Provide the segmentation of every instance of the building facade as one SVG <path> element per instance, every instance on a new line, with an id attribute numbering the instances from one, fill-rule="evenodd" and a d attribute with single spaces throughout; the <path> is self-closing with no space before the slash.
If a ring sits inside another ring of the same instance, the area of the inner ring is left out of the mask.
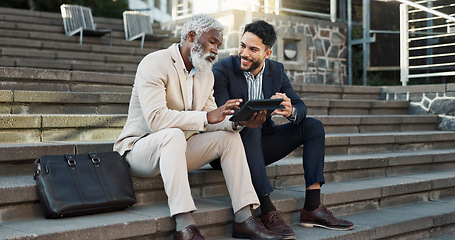
<path id="1" fill-rule="evenodd" d="M 144 4 L 153 11 L 162 11 L 159 16 L 167 18 L 158 19 L 153 15 L 154 21 L 159 22 L 164 29 L 171 30 L 175 36 L 179 37 L 181 26 L 191 15 L 199 13 L 208 13 L 225 25 L 223 46 L 220 52 L 220 59 L 232 54 L 237 54 L 237 49 L 245 24 L 258 19 L 262 19 L 274 25 L 277 33 L 277 42 L 274 47 L 272 59 L 282 62 L 288 75 L 293 83 L 300 84 L 308 83 L 313 84 L 333 84 L 342 85 L 347 84 L 347 61 L 346 24 L 329 21 L 330 17 L 322 18 L 317 16 L 313 17 L 303 17 L 299 14 L 294 13 L 292 9 L 282 7 L 288 6 L 300 11 L 309 4 L 295 5 L 295 1 L 264 0 L 131 0 L 129 1 Z M 328 15 L 330 5 L 326 1 L 319 6 L 320 13 Z M 306 3 L 311 0 L 302 0 Z M 136 9 L 130 4 L 131 9 Z"/>

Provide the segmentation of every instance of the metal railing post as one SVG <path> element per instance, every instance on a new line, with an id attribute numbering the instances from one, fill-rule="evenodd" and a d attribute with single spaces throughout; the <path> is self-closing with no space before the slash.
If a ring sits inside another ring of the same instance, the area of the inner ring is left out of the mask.
<path id="1" fill-rule="evenodd" d="M 363 72 L 362 70 L 363 85 L 366 86 L 367 84 L 367 72 L 370 64 L 370 43 L 366 40 L 369 39 L 370 31 L 370 0 L 363 0 L 363 7 L 362 5 L 363 13 L 363 65 Z"/>
<path id="2" fill-rule="evenodd" d="M 408 37 L 409 39 L 408 30 L 408 6 L 405 4 L 400 4 L 400 69 L 401 81 L 403 86 L 406 86 L 409 78 L 409 44 Z"/>
<path id="3" fill-rule="evenodd" d="M 330 19 L 332 22 L 336 22 L 337 16 L 337 0 L 330 0 Z"/>
<path id="4" fill-rule="evenodd" d="M 348 54 L 348 84 L 351 85 L 352 85 L 352 39 L 352 0 L 347 0 L 347 32 L 348 38 L 347 36 Z"/>

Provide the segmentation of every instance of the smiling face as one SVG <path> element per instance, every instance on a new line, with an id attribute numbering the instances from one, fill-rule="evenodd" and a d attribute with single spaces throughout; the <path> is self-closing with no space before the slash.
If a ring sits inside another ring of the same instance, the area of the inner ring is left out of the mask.
<path id="1" fill-rule="evenodd" d="M 262 68 L 266 58 L 270 57 L 272 50 L 266 46 L 258 36 L 250 32 L 245 32 L 241 39 L 238 51 L 238 55 L 240 63 L 240 70 L 250 72 L 255 76 L 260 72 Z"/>
<path id="2" fill-rule="evenodd" d="M 190 55 L 190 59 L 193 65 L 197 70 L 202 72 L 211 70 L 213 64 L 217 61 L 218 57 L 218 49 L 221 47 L 223 35 L 219 30 L 213 29 L 202 33 L 199 38 L 196 37 L 191 48 Z"/>

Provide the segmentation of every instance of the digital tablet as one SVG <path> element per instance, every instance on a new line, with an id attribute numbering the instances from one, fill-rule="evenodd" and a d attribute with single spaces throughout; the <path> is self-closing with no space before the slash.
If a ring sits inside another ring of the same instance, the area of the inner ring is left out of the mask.
<path id="1" fill-rule="evenodd" d="M 257 99 L 255 100 L 250 100 L 244 104 L 242 108 L 229 119 L 231 121 L 235 122 L 242 121 L 246 121 L 251 117 L 254 112 L 261 110 L 267 110 L 267 115 L 269 115 L 276 109 L 281 109 L 286 108 L 283 106 L 279 104 L 284 100 L 282 99 Z"/>

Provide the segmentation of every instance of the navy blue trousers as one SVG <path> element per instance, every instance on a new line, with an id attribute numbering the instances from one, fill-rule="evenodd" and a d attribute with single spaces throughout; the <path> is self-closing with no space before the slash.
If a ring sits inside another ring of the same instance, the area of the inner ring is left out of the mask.
<path id="1" fill-rule="evenodd" d="M 274 127 L 273 131 L 267 131 L 267 133 L 260 128 L 245 128 L 240 132 L 245 149 L 254 187 L 259 197 L 264 196 L 274 191 L 267 175 L 265 166 L 273 163 L 281 159 L 303 144 L 303 163 L 305 182 L 306 187 L 318 182 L 324 184 L 325 182 L 323 172 L 324 166 L 325 134 L 323 124 L 319 120 L 311 118 L 305 118 L 298 124 L 288 123 Z"/>

